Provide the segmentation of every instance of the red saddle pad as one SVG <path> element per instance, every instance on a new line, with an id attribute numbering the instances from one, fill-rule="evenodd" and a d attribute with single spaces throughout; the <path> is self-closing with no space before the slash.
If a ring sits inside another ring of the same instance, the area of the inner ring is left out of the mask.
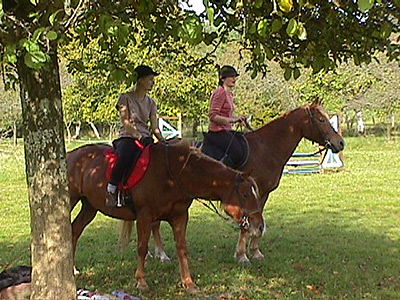
<path id="1" fill-rule="evenodd" d="M 137 143 L 138 147 L 142 148 L 142 153 L 136 162 L 135 166 L 130 175 L 127 181 L 127 185 L 122 185 L 122 183 L 117 187 L 120 189 L 126 190 L 132 188 L 138 184 L 142 179 L 147 171 L 150 160 L 150 149 L 151 145 L 145 147 L 141 144 Z M 105 155 L 109 163 L 108 166 L 106 175 L 108 180 L 110 180 L 113 168 L 114 168 L 117 160 L 117 155 L 114 151 L 114 149 L 110 149 L 105 152 Z"/>

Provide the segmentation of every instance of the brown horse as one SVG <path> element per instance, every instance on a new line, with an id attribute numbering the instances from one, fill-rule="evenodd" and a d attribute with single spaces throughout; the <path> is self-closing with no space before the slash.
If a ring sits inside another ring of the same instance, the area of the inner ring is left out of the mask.
<path id="1" fill-rule="evenodd" d="M 241 225 L 241 229 L 247 232 L 252 236 L 260 236 L 264 230 L 261 205 L 258 196 L 258 189 L 254 180 L 249 176 L 226 167 L 222 164 L 201 154 L 197 149 L 191 149 L 188 144 L 180 143 L 174 145 L 164 144 L 155 144 L 150 150 L 152 159 L 149 165 L 147 172 L 140 183 L 129 191 L 134 203 L 134 210 L 126 207 L 118 208 L 109 208 L 105 204 L 107 180 L 106 173 L 108 162 L 104 153 L 111 148 L 107 145 L 90 145 L 79 148 L 69 153 L 67 157 L 69 180 L 69 190 L 72 208 L 81 200 L 82 208 L 72 224 L 73 240 L 73 249 L 75 254 L 77 241 L 83 230 L 93 219 L 98 211 L 115 218 L 126 220 L 137 220 L 138 245 L 137 249 L 139 257 L 138 266 L 135 276 L 138 282 L 138 288 L 147 289 L 144 270 L 145 257 L 148 251 L 148 242 L 151 232 L 151 226 L 152 222 L 164 220 L 170 223 L 173 230 L 180 263 L 181 279 L 184 286 L 190 292 L 198 291 L 189 270 L 186 241 L 186 231 L 188 219 L 188 209 L 192 202 L 193 198 L 199 197 L 212 200 L 220 199 L 226 212 L 237 222 Z"/>
<path id="2" fill-rule="evenodd" d="M 320 101 L 317 100 L 310 104 L 302 106 L 285 114 L 256 130 L 245 134 L 249 145 L 249 159 L 242 168 L 244 172 L 252 171 L 252 176 L 256 181 L 259 188 L 261 199 L 264 207 L 270 193 L 278 187 L 283 170 L 287 162 L 290 158 L 295 150 L 301 139 L 305 138 L 331 149 L 336 153 L 344 150 L 344 140 L 338 133 L 334 131 L 329 121 L 329 115 L 322 109 Z M 239 239 L 235 255 L 241 263 L 248 263 L 249 261 L 246 252 L 248 233 L 242 230 Z M 264 257 L 259 248 L 259 241 L 261 236 L 253 236 L 250 242 L 250 251 L 254 258 L 262 260 Z M 156 251 L 166 256 L 159 238 L 159 223 L 155 223 L 153 231 L 157 247 Z"/>

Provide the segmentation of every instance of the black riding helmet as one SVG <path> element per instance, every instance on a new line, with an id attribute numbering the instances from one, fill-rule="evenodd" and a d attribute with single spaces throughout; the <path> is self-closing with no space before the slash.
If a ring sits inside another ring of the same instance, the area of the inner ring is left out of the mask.
<path id="1" fill-rule="evenodd" d="M 233 66 L 228 65 L 224 65 L 219 71 L 219 78 L 222 79 L 226 78 L 227 77 L 235 77 L 239 76 L 239 74 Z"/>

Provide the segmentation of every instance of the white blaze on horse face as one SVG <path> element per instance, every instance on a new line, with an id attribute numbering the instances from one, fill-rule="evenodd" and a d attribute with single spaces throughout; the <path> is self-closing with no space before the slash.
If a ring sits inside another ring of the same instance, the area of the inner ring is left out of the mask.
<path id="1" fill-rule="evenodd" d="M 253 187 L 252 185 L 251 190 L 255 198 L 257 199 L 257 194 L 256 190 L 254 186 Z"/>

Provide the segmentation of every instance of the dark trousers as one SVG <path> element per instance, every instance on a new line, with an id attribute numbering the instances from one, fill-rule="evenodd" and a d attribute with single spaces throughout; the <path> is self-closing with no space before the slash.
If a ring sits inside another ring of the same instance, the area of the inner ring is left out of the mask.
<path id="1" fill-rule="evenodd" d="M 237 163 L 242 159 L 244 155 L 243 150 L 240 143 L 237 139 L 235 135 L 236 131 L 223 131 L 215 132 L 209 131 L 207 135 L 208 141 L 214 146 L 214 151 L 216 151 L 216 159 L 220 160 L 224 158 L 226 153 L 233 162 Z"/>
<path id="2" fill-rule="evenodd" d="M 113 142 L 114 147 L 118 156 L 115 166 L 112 172 L 111 177 L 110 183 L 117 186 L 121 183 L 125 183 L 121 181 L 126 180 L 133 168 L 134 164 L 141 154 L 142 150 L 135 144 L 135 139 L 128 137 L 124 137 L 118 139 Z"/>

